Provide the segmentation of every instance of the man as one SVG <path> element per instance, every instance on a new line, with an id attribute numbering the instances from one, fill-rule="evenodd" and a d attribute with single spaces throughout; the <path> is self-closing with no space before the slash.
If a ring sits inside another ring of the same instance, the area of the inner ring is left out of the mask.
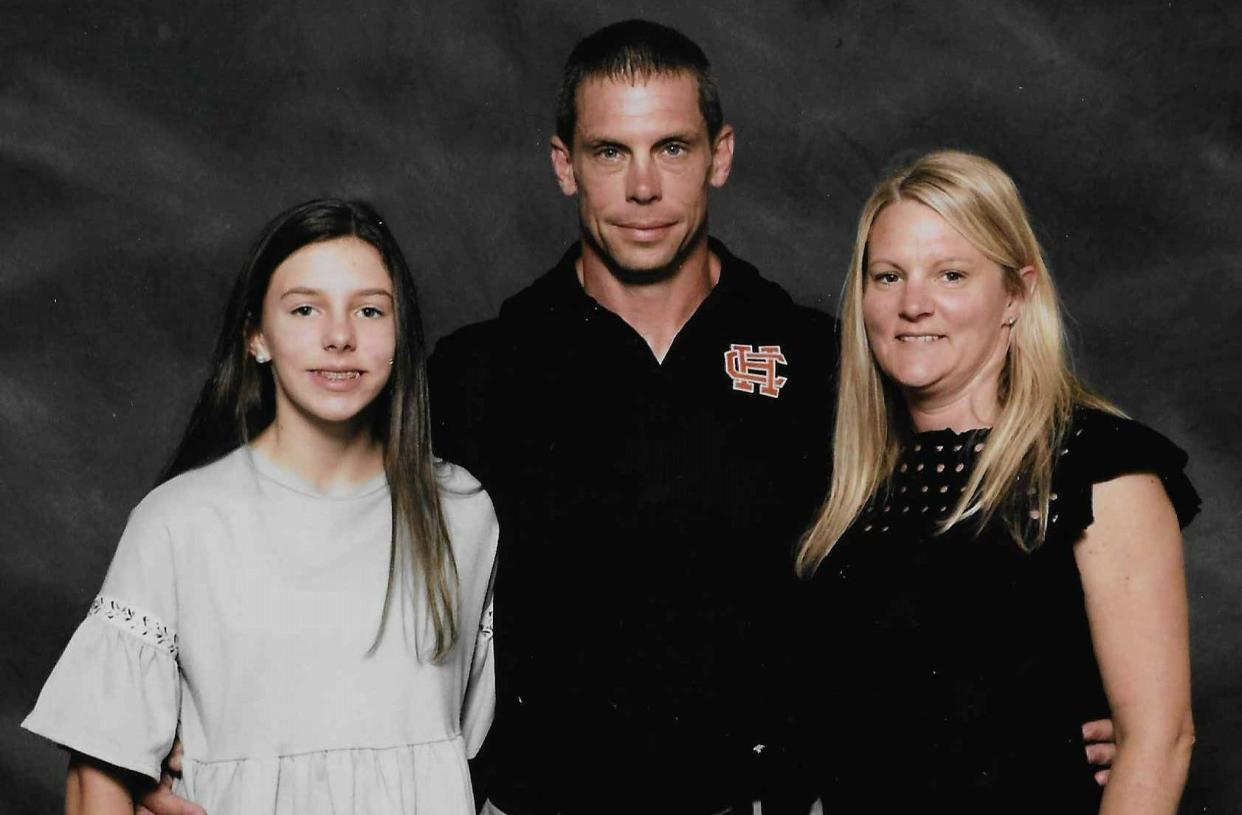
<path id="1" fill-rule="evenodd" d="M 735 145 L 701 49 L 675 30 L 633 20 L 606 27 L 580 42 L 566 65 L 551 156 L 559 188 L 578 202 L 582 236 L 555 268 L 505 303 L 496 319 L 460 330 L 441 342 L 431 364 L 437 454 L 464 465 L 483 481 L 497 507 L 503 533 L 496 583 L 497 714 L 484 755 L 486 793 L 504 815 L 580 812 L 749 812 L 768 787 L 787 791 L 785 746 L 779 732 L 782 665 L 796 649 L 790 640 L 791 553 L 826 486 L 835 335 L 831 317 L 802 307 L 707 235 L 708 196 L 728 179 Z"/>

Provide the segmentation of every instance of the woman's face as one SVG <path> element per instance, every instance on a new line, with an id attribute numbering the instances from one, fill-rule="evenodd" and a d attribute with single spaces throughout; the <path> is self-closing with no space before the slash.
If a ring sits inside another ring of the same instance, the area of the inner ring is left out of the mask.
<path id="1" fill-rule="evenodd" d="M 354 423 L 382 391 L 391 374 L 396 342 L 393 288 L 390 276 L 378 252 L 370 244 L 350 236 L 307 245 L 290 255 L 274 271 L 264 297 L 260 329 L 251 336 L 250 351 L 258 359 L 270 357 L 276 393 L 276 420 L 285 423 L 300 418 L 316 424 Z"/>
<path id="2" fill-rule="evenodd" d="M 1010 332 L 1009 321 L 1018 318 L 1022 299 L 1007 288 L 1003 270 L 932 209 L 914 201 L 902 201 L 885 207 L 875 219 L 869 233 L 863 297 L 863 318 L 870 347 L 882 371 L 902 389 L 911 408 L 942 408 L 959 403 L 966 406 L 995 405 L 997 388 L 1007 353 Z"/>

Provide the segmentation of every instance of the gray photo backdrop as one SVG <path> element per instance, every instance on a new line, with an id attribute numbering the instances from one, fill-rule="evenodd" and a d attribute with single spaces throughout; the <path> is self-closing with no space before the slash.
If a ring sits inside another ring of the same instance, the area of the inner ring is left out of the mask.
<path id="1" fill-rule="evenodd" d="M 983 151 L 1019 179 L 1071 313 L 1080 371 L 1134 415 L 1185 446 L 1206 509 L 1187 534 L 1198 744 L 1183 812 L 1236 812 L 1242 804 L 1242 703 L 1240 517 L 1238 330 L 1242 329 L 1242 108 L 1242 13 L 1236 3 L 1131 3 L 953 2 L 544 2 L 215 2 L 2 0 L 0 14 L 0 507 L 6 530 L 1 555 L 0 811 L 49 812 L 60 807 L 64 755 L 17 726 L 99 585 L 128 511 L 148 490 L 180 431 L 202 377 L 226 292 L 252 237 L 267 218 L 293 202 L 327 193 L 371 199 L 390 219 L 419 276 L 431 338 L 494 313 L 503 299 L 550 266 L 576 231 L 574 210 L 554 186 L 546 155 L 560 63 L 578 37 L 610 21 L 641 15 L 676 25 L 701 42 L 714 62 L 738 144 L 734 175 L 712 203 L 714 232 L 804 302 L 835 311 L 858 209 L 876 176 L 896 155 L 946 145 Z"/>

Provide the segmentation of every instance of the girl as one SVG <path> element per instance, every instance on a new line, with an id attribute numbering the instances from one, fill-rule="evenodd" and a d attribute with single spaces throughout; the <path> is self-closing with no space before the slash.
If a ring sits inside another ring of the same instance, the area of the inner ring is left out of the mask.
<path id="1" fill-rule="evenodd" d="M 257 241 L 232 292 L 210 375 L 164 481 L 133 510 L 99 595 L 53 671 L 25 727 L 73 750 L 67 786 L 67 811 L 130 812 L 133 774 L 159 779 L 161 762 L 178 736 L 184 745 L 183 773 L 173 791 L 213 813 L 474 812 L 466 759 L 482 740 L 490 715 L 490 609 L 485 610 L 498 532 L 490 500 L 468 473 L 431 456 L 421 324 L 413 282 L 400 250 L 378 213 L 363 203 L 316 199 L 278 215 Z"/>

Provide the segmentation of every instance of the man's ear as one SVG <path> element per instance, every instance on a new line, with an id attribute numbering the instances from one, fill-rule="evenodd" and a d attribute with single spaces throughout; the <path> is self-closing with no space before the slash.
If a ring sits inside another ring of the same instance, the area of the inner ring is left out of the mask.
<path id="1" fill-rule="evenodd" d="M 722 187 L 730 174 L 734 152 L 735 137 L 734 130 L 730 125 L 724 124 L 717 136 L 712 146 L 712 163 L 708 182 L 714 187 Z"/>
<path id="2" fill-rule="evenodd" d="M 550 156 L 557 182 L 564 195 L 569 196 L 575 195 L 577 191 L 577 186 L 572 163 L 571 151 L 558 136 L 552 136 L 550 140 Z"/>

